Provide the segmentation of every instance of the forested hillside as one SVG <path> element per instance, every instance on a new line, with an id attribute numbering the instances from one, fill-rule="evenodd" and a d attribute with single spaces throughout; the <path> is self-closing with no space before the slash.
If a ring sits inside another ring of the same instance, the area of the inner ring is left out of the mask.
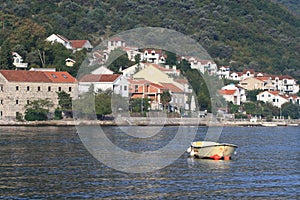
<path id="1" fill-rule="evenodd" d="M 300 4 L 299 0 L 273 0 L 276 2 L 284 6 L 289 10 L 290 10 L 290 12 L 296 15 L 300 16 Z"/>
<path id="2" fill-rule="evenodd" d="M 27 62 L 37 65 L 41 65 L 37 55 L 41 49 L 53 57 L 47 59 L 46 64 L 57 66 L 60 62 L 56 55 L 50 47 L 45 48 L 43 42 L 46 37 L 53 33 L 58 33 L 70 39 L 88 39 L 96 45 L 104 37 L 108 37 L 119 32 L 137 27 L 150 26 L 170 28 L 188 35 L 197 40 L 208 51 L 218 64 L 231 65 L 234 70 L 241 70 L 246 67 L 265 72 L 291 75 L 300 80 L 300 18 L 296 15 L 291 14 L 286 8 L 270 0 L 251 1 L 241 0 L 190 0 L 186 1 L 176 0 L 111 0 L 89 0 L 4 0 L 0 7 L 0 18 L 1 22 L 0 39 L 1 50 L 0 63 L 3 68 L 8 61 L 7 54 L 8 49 L 21 51 Z"/>

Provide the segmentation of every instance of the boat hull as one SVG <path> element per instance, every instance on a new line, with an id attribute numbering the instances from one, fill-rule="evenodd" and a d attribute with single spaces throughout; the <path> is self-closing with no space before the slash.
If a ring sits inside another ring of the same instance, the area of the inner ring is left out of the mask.
<path id="1" fill-rule="evenodd" d="M 197 142 L 193 142 L 187 151 L 190 155 L 191 156 L 199 158 L 207 158 L 216 160 L 220 160 L 222 159 L 226 160 L 230 160 L 235 153 L 237 146 L 232 144 L 220 143 L 204 141 L 199 141 Z"/>

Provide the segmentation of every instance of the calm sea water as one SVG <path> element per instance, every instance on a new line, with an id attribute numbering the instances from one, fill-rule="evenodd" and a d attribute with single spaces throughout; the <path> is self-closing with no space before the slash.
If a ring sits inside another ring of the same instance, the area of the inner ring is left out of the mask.
<path id="1" fill-rule="evenodd" d="M 218 161 L 193 159 L 184 154 L 172 164 L 162 169 L 150 173 L 128 173 L 117 171 L 102 164 L 87 152 L 74 128 L 66 127 L 0 127 L 0 199 L 63 199 L 68 198 L 83 199 L 87 198 L 96 199 L 237 199 L 299 199 L 300 195 L 299 163 L 300 144 L 299 146 L 300 132 L 300 127 L 225 127 L 219 141 L 231 143 L 238 145 L 237 154 L 232 161 Z M 172 137 L 175 127 L 165 127 L 163 131 L 164 135 L 159 137 L 161 139 L 134 139 L 134 145 L 124 145 L 124 148 L 134 151 L 137 146 L 159 147 L 158 143 L 165 145 Z M 132 143 L 132 138 L 123 137 L 118 127 L 106 127 L 105 130 L 109 138 L 117 144 Z M 203 139 L 206 128 L 199 128 L 196 139 Z"/>

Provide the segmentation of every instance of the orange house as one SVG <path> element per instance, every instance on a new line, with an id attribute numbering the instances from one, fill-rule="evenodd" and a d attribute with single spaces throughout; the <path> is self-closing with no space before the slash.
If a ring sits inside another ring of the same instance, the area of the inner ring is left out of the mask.
<path id="1" fill-rule="evenodd" d="M 161 107 L 160 97 L 163 92 L 164 91 L 168 91 L 168 89 L 158 84 L 153 83 L 149 81 L 142 79 L 130 79 L 129 82 L 129 93 L 131 98 L 147 98 L 151 100 L 151 109 L 160 109 Z"/>

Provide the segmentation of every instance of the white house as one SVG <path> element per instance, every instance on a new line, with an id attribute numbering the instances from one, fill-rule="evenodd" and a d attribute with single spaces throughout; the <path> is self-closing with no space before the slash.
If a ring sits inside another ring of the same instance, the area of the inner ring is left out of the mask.
<path id="1" fill-rule="evenodd" d="M 236 105 L 240 105 L 242 101 L 243 102 L 246 102 L 246 98 L 245 89 L 241 87 L 237 86 L 233 84 L 231 84 L 224 86 L 219 92 L 225 99 L 226 101 L 231 102 Z"/>
<path id="2" fill-rule="evenodd" d="M 101 90 L 102 91 L 108 90 L 114 91 L 114 87 L 117 85 L 121 78 L 121 74 L 87 74 L 80 78 L 79 79 L 79 93 L 83 93 L 88 92 L 91 86 L 95 87 L 94 88 L 94 92 L 97 93 Z"/>
<path id="3" fill-rule="evenodd" d="M 271 79 L 274 86 L 277 91 L 288 94 L 295 94 L 299 92 L 299 85 L 295 79 L 289 76 L 270 76 Z"/>
<path id="4" fill-rule="evenodd" d="M 237 85 L 234 86 L 237 87 L 239 91 L 240 95 L 240 101 L 243 103 L 247 101 L 246 90 L 243 88 Z"/>
<path id="5" fill-rule="evenodd" d="M 162 50 L 146 49 L 143 54 L 142 60 L 143 60 L 150 63 L 159 64 L 164 64 L 166 61 L 166 57 L 163 52 Z"/>
<path id="6" fill-rule="evenodd" d="M 23 58 L 16 52 L 12 52 L 13 60 L 13 65 L 18 69 L 26 69 L 28 67 L 28 63 L 23 63 Z"/>
<path id="7" fill-rule="evenodd" d="M 288 100 L 290 101 L 288 102 L 291 102 L 300 106 L 300 97 L 298 96 L 294 96 L 296 95 L 292 96 L 289 96 Z"/>
<path id="8" fill-rule="evenodd" d="M 112 50 L 119 48 L 122 48 L 126 46 L 125 42 L 122 38 L 116 37 L 109 39 L 107 46 L 107 50 L 109 54 Z"/>
<path id="9" fill-rule="evenodd" d="M 73 67 L 76 62 L 76 61 L 70 58 L 67 58 L 65 61 L 65 65 L 69 67 Z"/>
<path id="10" fill-rule="evenodd" d="M 246 80 L 244 79 L 255 77 L 255 71 L 251 69 L 244 69 L 241 76 L 241 80 Z"/>
<path id="11" fill-rule="evenodd" d="M 130 83 L 129 83 L 128 79 L 127 79 L 123 76 L 121 74 L 120 78 L 117 79 L 117 82 L 116 80 L 114 84 L 114 88 L 113 90 L 115 94 L 118 94 L 122 96 L 123 97 L 127 97 L 128 99 L 129 95 L 129 87 Z"/>
<path id="12" fill-rule="evenodd" d="M 50 36 L 46 38 L 46 41 L 53 43 L 59 43 L 63 45 L 68 49 L 72 49 L 72 46 L 71 41 L 70 41 L 66 38 L 58 34 L 54 34 L 50 35 Z"/>
<path id="13" fill-rule="evenodd" d="M 138 54 L 140 57 L 140 61 L 144 60 L 143 59 L 143 53 L 139 52 L 138 48 L 136 47 L 132 47 L 124 46 L 126 47 L 122 47 L 122 50 L 126 52 L 129 60 L 134 61 L 135 61 L 135 58 Z"/>
<path id="14" fill-rule="evenodd" d="M 70 40 L 72 48 L 74 51 L 78 51 L 84 49 L 91 50 L 93 47 L 89 41 L 87 40 Z"/>
<path id="15" fill-rule="evenodd" d="M 147 66 L 146 65 L 145 63 L 139 63 L 141 64 L 136 64 L 120 71 L 123 75 L 123 76 L 127 78 L 131 78 L 134 74 L 143 69 Z"/>
<path id="16" fill-rule="evenodd" d="M 194 69 L 198 69 L 200 72 L 204 74 L 206 71 L 209 74 L 216 74 L 217 72 L 217 67 L 216 63 L 212 60 L 204 60 L 193 57 L 182 57 L 182 59 L 186 59 L 191 65 L 191 68 Z"/>
<path id="17" fill-rule="evenodd" d="M 84 49 L 84 48 L 89 50 L 93 48 L 93 47 L 89 41 L 87 40 L 69 40 L 66 38 L 58 34 L 53 34 L 46 38 L 46 41 L 53 43 L 59 43 L 66 47 L 68 49 L 76 51 Z"/>
<path id="18" fill-rule="evenodd" d="M 242 79 L 242 72 L 234 72 L 230 73 L 230 75 L 228 79 L 236 81 L 241 81 Z"/>
<path id="19" fill-rule="evenodd" d="M 228 79 L 230 75 L 230 67 L 228 66 L 221 66 L 219 67 L 218 68 L 217 75 L 218 75 L 220 79 L 223 79 L 224 78 Z"/>
<path id="20" fill-rule="evenodd" d="M 185 92 L 175 85 L 171 83 L 160 83 L 163 87 L 168 89 L 171 95 L 171 101 L 169 102 L 172 107 L 172 109 L 175 113 L 176 112 L 180 113 L 180 111 L 185 109 L 187 106 L 187 101 L 186 97 Z"/>
<path id="21" fill-rule="evenodd" d="M 281 106 L 285 103 L 289 102 L 289 96 L 287 95 L 283 95 L 281 94 L 277 91 L 266 91 L 259 93 L 257 96 L 257 101 L 261 101 L 266 103 L 266 102 L 270 103 L 274 106 L 281 108 Z"/>

